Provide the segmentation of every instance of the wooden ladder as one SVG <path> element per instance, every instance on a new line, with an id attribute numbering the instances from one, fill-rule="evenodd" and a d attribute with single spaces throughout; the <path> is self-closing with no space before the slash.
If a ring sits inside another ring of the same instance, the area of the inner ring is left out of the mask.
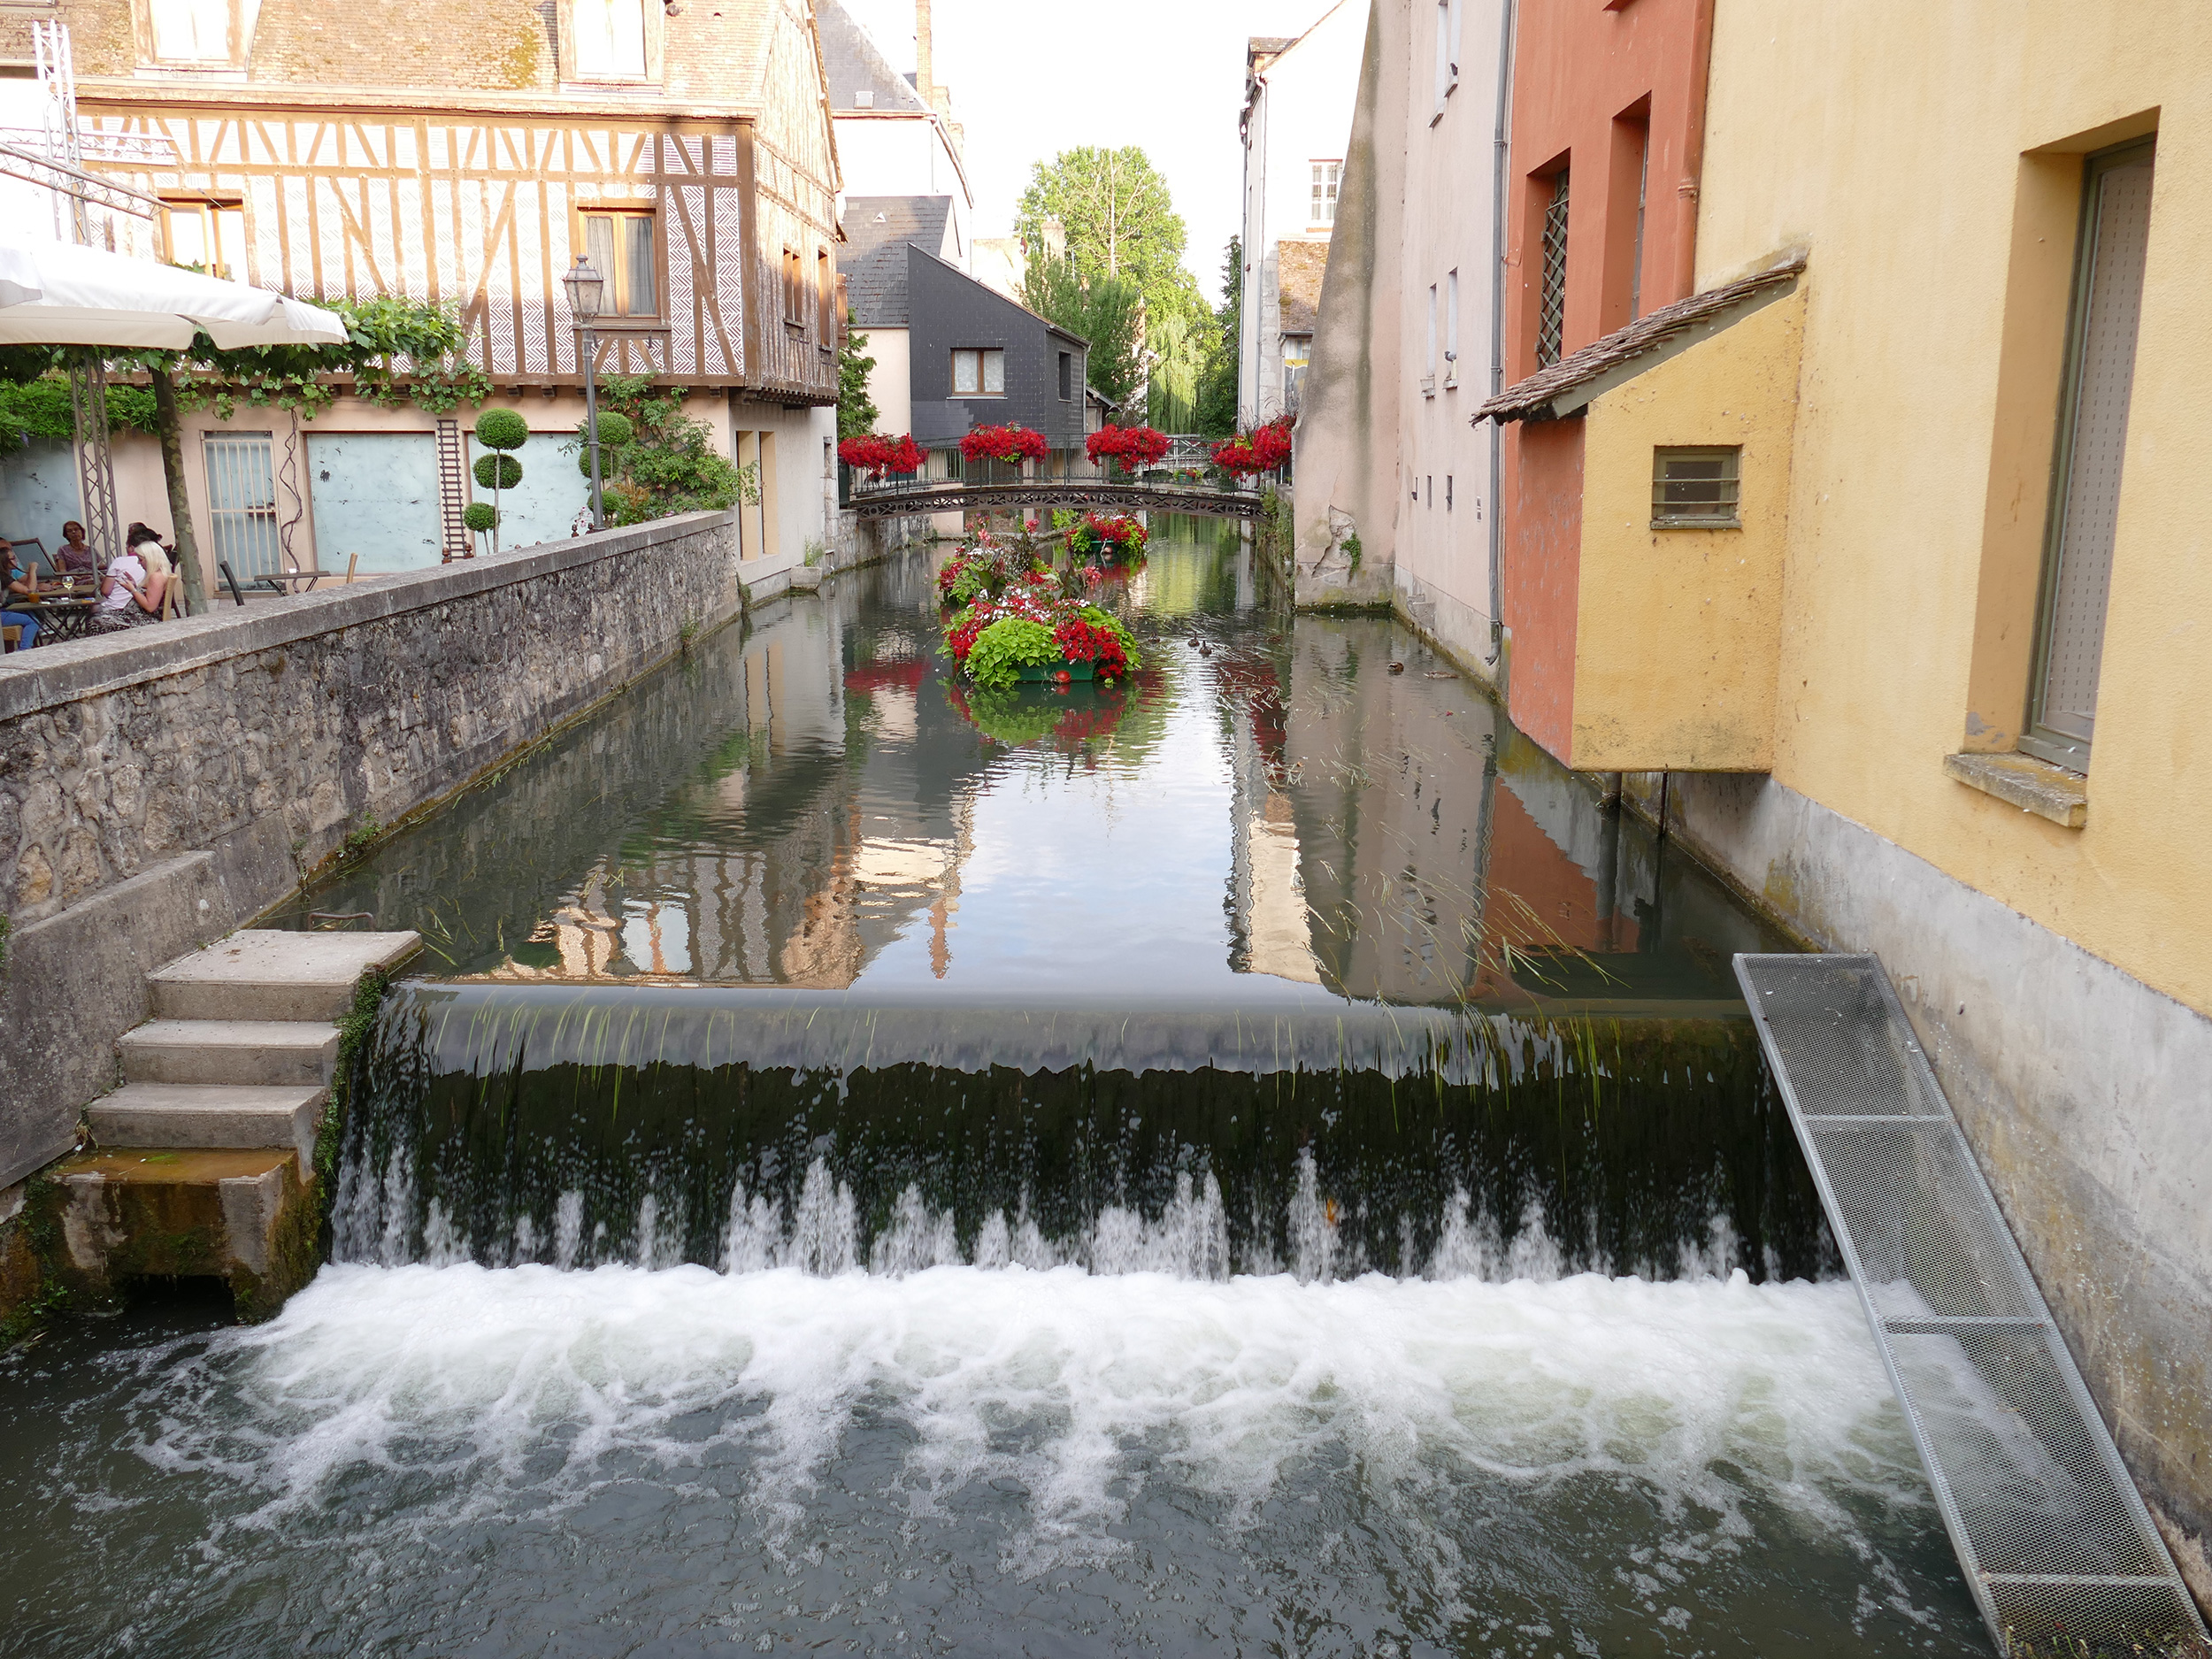
<path id="1" fill-rule="evenodd" d="M 463 518 L 467 499 L 462 438 L 457 419 L 441 419 L 436 421 L 442 549 L 442 563 L 474 557 L 474 541 Z"/>

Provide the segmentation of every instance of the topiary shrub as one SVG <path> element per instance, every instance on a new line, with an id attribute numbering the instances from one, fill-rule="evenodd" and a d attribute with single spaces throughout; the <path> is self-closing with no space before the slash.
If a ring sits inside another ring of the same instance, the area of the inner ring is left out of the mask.
<path id="1" fill-rule="evenodd" d="M 479 485 L 492 489 L 494 496 L 487 526 L 480 526 L 470 521 L 471 529 L 491 528 L 494 536 L 493 551 L 498 552 L 497 526 L 500 520 L 499 499 L 505 489 L 518 484 L 524 473 L 520 463 L 505 452 L 523 448 L 529 437 L 527 423 L 520 414 L 511 410 L 493 409 L 481 411 L 473 428 L 478 442 L 495 453 L 480 457 L 472 468 Z"/>
<path id="2" fill-rule="evenodd" d="M 635 441 L 635 428 L 629 417 L 615 411 L 603 411 L 597 415 L 603 483 L 614 476 L 618 454 Z M 588 425 L 579 424 L 579 471 L 588 479 L 591 468 Z"/>
<path id="3" fill-rule="evenodd" d="M 463 518 L 465 528 L 480 535 L 487 532 L 496 532 L 500 517 L 498 511 L 490 503 L 482 502 L 472 502 L 465 508 Z"/>
<path id="4" fill-rule="evenodd" d="M 479 487 L 497 491 L 514 487 L 520 481 L 523 472 L 520 464 L 511 456 L 502 453 L 483 455 L 474 462 L 472 472 Z"/>
<path id="5" fill-rule="evenodd" d="M 496 451 L 518 449 L 526 443 L 529 434 L 526 422 L 519 413 L 511 410 L 493 409 L 482 412 L 476 422 L 474 430 L 477 442 Z"/>

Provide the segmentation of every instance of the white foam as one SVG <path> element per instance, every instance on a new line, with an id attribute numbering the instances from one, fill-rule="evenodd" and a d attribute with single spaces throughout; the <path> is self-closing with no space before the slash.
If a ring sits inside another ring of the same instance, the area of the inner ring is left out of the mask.
<path id="1" fill-rule="evenodd" d="M 222 1471 L 262 1489 L 270 1522 L 356 1470 L 431 1472 L 469 1509 L 557 1502 L 611 1454 L 680 1467 L 741 1442 L 750 1458 L 746 1502 L 769 1517 L 800 1515 L 862 1410 L 905 1424 L 903 1500 L 925 1510 L 978 1480 L 1016 1479 L 1029 1494 L 1032 1531 L 1012 1548 L 1018 1570 L 1115 1552 L 1137 1446 L 1179 1482 L 1249 1515 L 1294 1469 L 1345 1464 L 1377 1489 L 1414 1491 L 1453 1472 L 1539 1486 L 1590 1472 L 1635 1479 L 1668 1509 L 1701 1504 L 1741 1534 L 1745 1481 L 1816 1530 L 1851 1531 L 1835 1501 L 1840 1487 L 1874 1489 L 1888 1502 L 1925 1502 L 1917 1467 L 1848 1285 L 1569 1279 L 1555 1281 L 1233 1279 L 940 1265 L 891 1278 L 856 1271 L 826 1279 L 790 1266 L 723 1275 L 703 1268 L 329 1266 L 270 1324 L 225 1334 L 205 1362 L 226 1377 L 172 1415 L 147 1453 L 164 1466 Z"/>

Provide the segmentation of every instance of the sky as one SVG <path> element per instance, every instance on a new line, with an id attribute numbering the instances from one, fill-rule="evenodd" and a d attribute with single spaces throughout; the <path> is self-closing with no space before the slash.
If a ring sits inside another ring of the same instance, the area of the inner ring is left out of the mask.
<path id="1" fill-rule="evenodd" d="M 1141 146 L 1164 173 L 1188 231 L 1186 261 L 1210 303 L 1219 300 L 1223 250 L 1240 225 L 1242 159 L 1238 131 L 1248 36 L 1300 35 L 1330 10 L 1333 0 L 1125 0 L 1102 9 L 1060 0 L 933 0 L 934 79 L 950 89 L 953 118 L 965 127 L 964 162 L 976 198 L 977 235 L 1007 236 L 1033 163 L 1078 145 Z M 915 67 L 913 0 L 843 0 L 901 72 Z"/>

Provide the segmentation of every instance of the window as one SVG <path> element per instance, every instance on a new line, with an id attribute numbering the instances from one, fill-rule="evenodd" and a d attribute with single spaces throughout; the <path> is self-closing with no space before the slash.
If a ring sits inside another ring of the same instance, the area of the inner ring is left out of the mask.
<path id="1" fill-rule="evenodd" d="M 168 261 L 174 265 L 201 267 L 212 275 L 237 280 L 248 280 L 244 212 L 240 202 L 200 201 L 165 201 L 162 218 Z"/>
<path id="2" fill-rule="evenodd" d="M 1444 382 L 1448 388 L 1456 385 L 1456 363 L 1458 358 L 1459 275 L 1455 268 L 1448 273 L 1446 281 Z"/>
<path id="3" fill-rule="evenodd" d="M 232 65 L 235 61 L 232 42 L 233 13 L 231 0 L 149 0 L 147 13 L 152 34 L 152 57 L 159 62 Z"/>
<path id="4" fill-rule="evenodd" d="M 1310 224 L 1317 227 L 1333 225 L 1335 218 L 1342 166 L 1341 160 L 1317 160 L 1311 163 L 1311 186 L 1310 212 Z"/>
<path id="5" fill-rule="evenodd" d="M 1435 17 L 1434 112 L 1439 117 L 1443 111 L 1448 96 L 1456 88 L 1461 38 L 1461 0 L 1436 0 Z"/>
<path id="6" fill-rule="evenodd" d="M 1283 413 L 1294 415 L 1299 411 L 1304 379 L 1309 366 L 1310 346 L 1308 339 L 1302 337 L 1286 343 L 1283 375 Z"/>
<path id="7" fill-rule="evenodd" d="M 645 24 L 642 0 L 571 0 L 574 31 L 574 72 L 582 79 L 642 78 L 646 73 Z"/>
<path id="8" fill-rule="evenodd" d="M 1544 217 L 1541 244 L 1541 282 L 1537 321 L 1536 359 L 1540 367 L 1557 362 L 1562 355 L 1566 287 L 1569 217 L 1569 171 L 1563 166 L 1552 177 L 1550 198 Z"/>
<path id="9" fill-rule="evenodd" d="M 2093 730 L 2154 180 L 2154 143 L 2144 141 L 2090 157 L 2085 166 L 2082 212 L 2046 547 L 2042 599 L 2027 724 L 2018 746 L 2038 757 L 2079 771 L 2087 770 Z"/>
<path id="10" fill-rule="evenodd" d="M 1425 394 L 1433 395 L 1437 373 L 1439 343 L 1439 288 L 1432 283 L 1428 288 L 1426 319 L 1427 327 L 1425 367 L 1420 388 Z"/>
<path id="11" fill-rule="evenodd" d="M 834 312 L 834 273 L 830 254 L 825 250 L 818 250 L 815 298 L 818 326 L 817 339 L 821 350 L 833 350 L 836 345 L 837 323 Z"/>
<path id="12" fill-rule="evenodd" d="M 802 332 L 805 326 L 806 300 L 803 287 L 803 263 L 798 252 L 787 247 L 783 251 L 782 263 L 783 282 L 783 320 L 787 328 Z"/>
<path id="13" fill-rule="evenodd" d="M 954 349 L 952 358 L 954 396 L 1000 396 L 1004 394 L 1004 349 L 994 348 Z"/>
<path id="14" fill-rule="evenodd" d="M 601 313 L 608 317 L 656 317 L 658 313 L 653 211 L 649 210 L 593 210 L 582 213 L 587 257 L 605 279 Z"/>
<path id="15" fill-rule="evenodd" d="M 1644 251 L 1649 159 L 1649 126 L 1647 120 L 1640 124 L 1635 227 L 1630 287 L 1630 318 L 1632 321 L 1641 316 L 1640 299 L 1640 281 Z"/>
<path id="16" fill-rule="evenodd" d="M 1738 447 L 1663 447 L 1655 449 L 1652 527 L 1740 528 L 1739 508 L 1740 450 Z"/>
<path id="17" fill-rule="evenodd" d="M 1073 382 L 1073 353 L 1062 350 L 1057 357 L 1057 384 L 1059 398 L 1063 401 L 1071 401 L 1074 396 Z"/>

